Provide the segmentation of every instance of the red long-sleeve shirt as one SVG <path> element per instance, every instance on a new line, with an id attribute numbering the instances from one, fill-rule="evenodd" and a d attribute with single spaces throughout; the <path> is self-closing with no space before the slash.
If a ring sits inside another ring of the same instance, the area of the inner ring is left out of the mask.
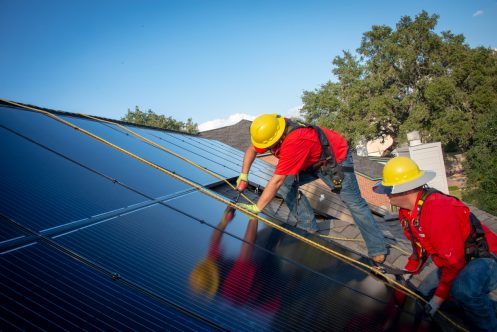
<path id="1" fill-rule="evenodd" d="M 405 224 L 406 220 L 409 224 L 416 243 L 426 250 L 427 254 L 431 256 L 435 265 L 441 269 L 441 274 L 439 286 L 434 294 L 444 299 L 448 298 L 453 280 L 466 263 L 464 255 L 464 242 L 468 237 L 470 230 L 469 216 L 470 212 L 469 208 L 463 203 L 455 198 L 437 193 L 433 193 L 424 202 L 419 222 L 419 226 L 416 226 L 418 215 L 417 202 L 412 210 L 402 209 L 399 212 L 399 218 L 403 227 L 406 236 L 409 240 L 411 237 Z M 492 232 L 482 222 L 482 226 L 490 251 L 497 254 L 497 236 Z M 414 267 L 418 266 L 418 261 L 414 260 L 414 255 L 411 255 L 405 268 L 412 271 Z M 420 199 L 421 191 L 418 195 L 416 202 Z"/>
<path id="2" fill-rule="evenodd" d="M 301 171 L 304 171 L 319 160 L 322 150 L 321 144 L 315 129 L 307 127 L 297 128 L 285 137 L 282 143 L 274 147 L 270 150 L 273 155 L 279 159 L 278 163 L 276 167 L 275 174 L 282 175 L 295 175 Z M 339 133 L 326 128 L 321 128 L 327 137 L 335 156 L 336 162 L 339 163 L 345 160 L 348 148 L 348 143 Z M 265 149 L 255 149 L 259 154 L 268 151 Z"/>

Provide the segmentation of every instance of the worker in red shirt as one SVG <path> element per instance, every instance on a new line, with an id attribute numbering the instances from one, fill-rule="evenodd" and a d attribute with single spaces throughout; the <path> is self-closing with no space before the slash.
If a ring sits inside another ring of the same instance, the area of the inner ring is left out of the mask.
<path id="1" fill-rule="evenodd" d="M 457 305 L 463 308 L 469 322 L 479 329 L 487 331 L 497 331 L 496 303 L 491 300 L 489 293 L 497 288 L 497 236 L 476 218 L 465 204 L 456 198 L 426 187 L 426 183 L 435 178 L 435 173 L 430 171 L 421 171 L 416 163 L 407 157 L 395 157 L 386 164 L 383 171 L 383 179 L 373 187 L 374 191 L 381 194 L 387 194 L 391 204 L 400 208 L 399 217 L 406 236 L 413 244 L 413 252 L 406 265 L 405 270 L 417 273 L 430 255 L 437 268 L 423 282 L 419 288 L 428 297 L 430 290 L 435 292 L 425 309 L 428 314 L 433 315 L 444 301 L 451 297 Z"/>
<path id="2" fill-rule="evenodd" d="M 252 145 L 248 147 L 245 153 L 241 173 L 237 181 L 237 185 L 243 188 L 240 183 L 247 182 L 250 168 L 258 153 L 271 152 L 278 160 L 274 174 L 256 204 L 239 204 L 244 208 L 256 214 L 262 211 L 277 193 L 284 199 L 290 210 L 296 217 L 298 227 L 312 233 L 318 232 L 315 214 L 307 198 L 299 192 L 298 185 L 307 183 L 320 178 L 333 190 L 338 190 L 341 198 L 348 208 L 365 241 L 368 251 L 368 255 L 375 261 L 380 263 L 384 261 L 387 252 L 383 234 L 371 213 L 366 202 L 361 195 L 354 172 L 352 156 L 346 141 L 339 133 L 328 129 L 312 126 L 302 125 L 276 114 L 264 114 L 255 119 L 250 128 Z"/>

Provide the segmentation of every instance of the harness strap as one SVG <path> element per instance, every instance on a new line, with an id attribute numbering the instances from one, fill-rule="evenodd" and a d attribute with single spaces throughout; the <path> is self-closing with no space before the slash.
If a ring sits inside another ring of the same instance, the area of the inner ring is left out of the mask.
<path id="1" fill-rule="evenodd" d="M 418 252 L 414 238 L 414 235 L 411 228 L 408 220 L 405 220 L 404 223 L 410 236 L 410 240 L 412 248 L 413 254 L 415 260 L 419 260 L 419 257 Z"/>
<path id="2" fill-rule="evenodd" d="M 424 264 L 427 258 L 427 256 L 426 251 L 422 248 L 420 244 L 416 243 L 414 239 L 414 234 L 406 217 L 402 221 L 410 235 L 410 240 L 412 248 L 413 256 L 414 260 L 418 261 L 418 263 L 414 271 L 410 272 L 414 274 L 418 273 Z M 418 247 L 419 247 L 421 254 L 421 258 L 418 252 Z"/>
<path id="3" fill-rule="evenodd" d="M 341 166 L 342 171 L 345 172 L 354 173 L 354 169 L 353 167 L 345 166 Z"/>
<path id="4" fill-rule="evenodd" d="M 476 258 L 489 258 L 493 257 L 490 253 L 488 243 L 486 240 L 485 234 L 480 222 L 476 216 L 471 212 L 470 215 L 470 222 L 471 230 L 469 235 L 465 242 L 465 257 L 466 261 L 470 261 Z"/>
<path id="5" fill-rule="evenodd" d="M 344 178 L 344 173 L 354 173 L 354 168 L 349 166 L 345 167 L 338 164 L 331 144 L 323 130 L 323 129 L 317 126 L 300 123 L 286 118 L 286 126 L 283 138 L 284 137 L 293 131 L 300 128 L 313 128 L 316 132 L 321 145 L 322 150 L 318 161 L 309 167 L 306 171 L 315 172 L 319 171 L 330 178 L 332 185 L 330 185 L 332 191 L 336 193 L 340 192 Z"/>
<path id="6" fill-rule="evenodd" d="M 488 258 L 493 257 L 490 252 L 483 228 L 478 218 L 470 211 L 469 221 L 470 225 L 470 232 L 464 244 L 465 257 L 466 263 L 476 258 Z M 460 200 L 458 198 L 450 195 L 447 195 L 433 188 L 424 188 L 417 205 L 417 224 L 419 227 L 419 222 L 424 201 L 433 193 L 437 193 Z"/>
<path id="7" fill-rule="evenodd" d="M 320 127 L 295 121 L 286 118 L 286 126 L 284 136 L 286 136 L 290 133 L 297 129 L 302 128 L 313 128 L 316 132 L 320 142 L 322 149 L 319 161 L 310 167 L 316 170 L 320 167 L 324 165 L 328 165 L 333 168 L 337 166 L 335 155 L 332 146 L 323 130 Z M 342 167 L 343 171 L 354 172 L 354 169 L 351 167 Z"/>
<path id="8" fill-rule="evenodd" d="M 326 135 L 322 129 L 320 127 L 316 126 L 309 126 L 316 130 L 319 139 L 321 144 L 322 148 L 320 159 L 318 163 L 326 163 L 332 168 L 336 167 L 337 165 L 336 159 L 331 145 Z"/>

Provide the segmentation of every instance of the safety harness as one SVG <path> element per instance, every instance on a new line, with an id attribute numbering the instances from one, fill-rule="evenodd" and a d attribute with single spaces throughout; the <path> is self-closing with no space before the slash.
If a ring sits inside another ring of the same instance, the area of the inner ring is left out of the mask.
<path id="1" fill-rule="evenodd" d="M 410 239 L 412 247 L 413 256 L 414 260 L 418 262 L 417 266 L 414 270 L 409 272 L 414 274 L 418 273 L 423 266 L 426 261 L 428 257 L 425 249 L 421 245 L 418 240 L 416 241 L 412 230 L 409 223 L 408 219 L 404 217 L 401 222 L 408 232 L 410 236 Z M 419 215 L 418 213 L 418 217 L 413 223 L 417 223 L 418 226 L 414 225 L 417 229 L 419 225 Z"/>
<path id="2" fill-rule="evenodd" d="M 470 232 L 464 244 L 464 250 L 466 263 L 477 258 L 494 258 L 494 255 L 490 254 L 488 243 L 486 239 L 482 225 L 478 218 L 470 211 L 469 223 L 470 221 Z M 412 230 L 408 221 L 403 219 L 403 223 L 410 235 L 414 258 L 420 261 L 417 270 L 421 267 L 426 259 L 426 252 L 417 241 L 415 241 Z M 458 200 L 458 198 L 450 195 L 447 195 L 433 188 L 425 187 L 417 203 L 417 215 L 416 220 L 413 221 L 413 226 L 419 230 L 420 219 L 423 205 L 427 198 L 434 193 L 438 193 L 445 196 L 452 197 Z M 419 248 L 421 259 L 419 259 L 418 248 Z"/>
<path id="3" fill-rule="evenodd" d="M 295 121 L 286 118 L 286 128 L 283 137 L 287 136 L 291 132 L 300 128 L 313 128 L 317 133 L 322 149 L 319 160 L 314 164 L 309 167 L 306 171 L 311 172 L 322 172 L 325 176 L 329 176 L 334 186 L 332 191 L 337 192 L 341 190 L 344 177 L 344 172 L 354 172 L 353 167 L 344 167 L 337 163 L 336 158 L 331 145 L 325 133 L 320 127 Z"/>

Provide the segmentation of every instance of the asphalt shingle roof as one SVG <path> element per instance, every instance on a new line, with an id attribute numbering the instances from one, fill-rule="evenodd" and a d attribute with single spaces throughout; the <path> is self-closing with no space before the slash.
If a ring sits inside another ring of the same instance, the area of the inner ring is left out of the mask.
<path id="1" fill-rule="evenodd" d="M 237 123 L 233 125 L 223 127 L 211 130 L 200 132 L 199 136 L 220 141 L 244 152 L 251 143 L 250 136 L 250 126 L 253 121 L 246 120 L 242 120 Z"/>

